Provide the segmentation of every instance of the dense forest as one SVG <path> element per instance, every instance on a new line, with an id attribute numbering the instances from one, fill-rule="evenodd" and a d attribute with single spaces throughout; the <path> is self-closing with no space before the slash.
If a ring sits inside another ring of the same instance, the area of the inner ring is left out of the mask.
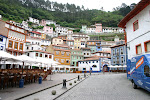
<path id="1" fill-rule="evenodd" d="M 112 27 L 116 27 L 120 20 L 128 13 L 133 9 L 136 4 L 134 3 L 129 6 L 124 3 L 121 6 L 114 8 L 112 12 L 106 12 L 102 10 L 104 9 L 98 10 L 94 9 L 90 10 L 89 9 L 85 9 L 84 6 L 80 7 L 73 4 L 60 4 L 56 2 L 52 2 L 48 0 L 47 1 L 45 0 L 0 0 L 0 15 L 4 16 L 3 17 L 3 20 L 13 20 L 17 22 L 21 22 L 23 20 L 27 20 L 29 16 L 30 17 L 36 18 L 40 20 L 43 19 L 47 19 L 56 21 L 56 22 L 62 26 L 67 27 L 80 28 L 82 24 L 90 25 L 96 23 L 96 22 L 101 23 L 105 26 Z"/>

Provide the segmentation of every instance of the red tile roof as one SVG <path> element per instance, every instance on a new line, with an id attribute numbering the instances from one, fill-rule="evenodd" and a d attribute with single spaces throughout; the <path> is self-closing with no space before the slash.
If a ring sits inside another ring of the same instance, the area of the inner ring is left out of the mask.
<path id="1" fill-rule="evenodd" d="M 40 32 L 32 31 L 32 33 L 33 33 L 41 35 L 41 33 Z"/>
<path id="2" fill-rule="evenodd" d="M 94 53 L 91 54 L 102 53 L 107 53 L 107 54 L 112 52 L 110 51 L 98 51 Z"/>
<path id="3" fill-rule="evenodd" d="M 120 45 L 115 45 L 110 47 L 110 48 L 121 47 L 119 46 L 124 46 L 126 44 L 118 44 Z"/>
<path id="4" fill-rule="evenodd" d="M 39 50 L 31 50 L 29 51 L 25 51 L 28 52 L 40 52 L 49 54 L 53 54 L 45 51 Z"/>
<path id="5" fill-rule="evenodd" d="M 96 56 L 92 56 L 89 58 L 82 60 L 80 61 L 86 61 L 95 60 L 99 60 L 99 58 L 112 58 L 110 57 L 100 56 L 94 55 Z"/>

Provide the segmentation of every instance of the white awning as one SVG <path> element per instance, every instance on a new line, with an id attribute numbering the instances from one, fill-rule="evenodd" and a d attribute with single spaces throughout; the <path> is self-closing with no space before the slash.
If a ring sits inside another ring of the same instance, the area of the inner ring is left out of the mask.
<path id="1" fill-rule="evenodd" d="M 124 66 L 124 68 L 128 66 L 126 65 L 120 66 L 114 65 L 116 66 L 111 65 L 107 67 L 114 68 L 123 68 Z"/>

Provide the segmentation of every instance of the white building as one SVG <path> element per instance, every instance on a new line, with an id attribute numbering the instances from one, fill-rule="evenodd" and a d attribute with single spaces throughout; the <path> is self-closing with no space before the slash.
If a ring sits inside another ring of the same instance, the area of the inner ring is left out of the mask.
<path id="1" fill-rule="evenodd" d="M 34 23 L 35 24 L 39 24 L 39 20 L 31 17 L 30 16 L 28 21 Z"/>
<path id="2" fill-rule="evenodd" d="M 74 38 L 81 38 L 81 41 L 88 41 L 90 38 L 91 37 L 86 34 L 81 33 L 83 34 L 80 33 L 75 33 L 73 34 L 68 34 L 67 37 L 68 40 L 74 40 Z"/>
<path id="3" fill-rule="evenodd" d="M 115 41 L 101 41 L 102 51 L 111 51 L 111 48 L 110 47 L 114 45 L 116 45 Z"/>
<path id="4" fill-rule="evenodd" d="M 44 26 L 54 24 L 56 27 L 56 21 L 50 20 L 48 20 L 42 19 L 40 23 L 43 27 Z"/>
<path id="5" fill-rule="evenodd" d="M 93 56 L 95 57 L 92 57 L 82 60 L 78 62 L 79 71 L 85 71 L 90 72 L 88 71 L 96 72 L 100 72 L 101 71 L 100 64 L 100 58 L 97 56 Z"/>
<path id="6" fill-rule="evenodd" d="M 128 55 L 128 59 L 130 59 L 135 56 L 147 53 L 150 53 L 150 27 L 149 29 L 150 23 L 150 1 L 148 0 L 141 0 L 129 14 L 127 14 L 123 20 L 122 19 L 118 26 L 124 28 L 125 30 L 125 34 L 127 46 Z"/>
<path id="7" fill-rule="evenodd" d="M 97 56 L 110 57 L 111 57 L 111 53 L 106 51 L 98 51 L 96 52 L 91 54 L 92 56 L 96 55 Z"/>
<path id="8" fill-rule="evenodd" d="M 115 27 L 103 27 L 102 29 L 103 33 L 124 33 L 124 32 L 123 28 Z"/>
<path id="9" fill-rule="evenodd" d="M 82 60 L 78 62 L 79 66 L 78 64 L 79 70 L 80 71 L 85 71 L 90 72 L 88 71 L 96 72 L 107 71 L 105 72 L 109 71 L 108 66 L 109 64 L 110 66 L 110 57 L 106 57 L 100 56 L 94 55 L 96 56 L 92 56 L 86 59 Z"/>
<path id="10" fill-rule="evenodd" d="M 82 53 L 85 59 L 86 58 L 91 57 L 91 49 L 89 48 L 81 48 L 82 52 Z"/>
<path id="11" fill-rule="evenodd" d="M 44 46 L 50 46 L 51 45 L 51 41 L 50 40 L 42 39 L 41 40 L 41 45 Z"/>
<path id="12" fill-rule="evenodd" d="M 55 28 L 55 31 L 61 35 L 67 35 L 68 33 L 68 29 L 64 27 L 59 26 Z"/>

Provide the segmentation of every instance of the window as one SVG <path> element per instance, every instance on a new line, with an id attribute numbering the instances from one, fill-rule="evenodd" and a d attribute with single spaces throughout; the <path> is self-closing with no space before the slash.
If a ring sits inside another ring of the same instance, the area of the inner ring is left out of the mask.
<path id="1" fill-rule="evenodd" d="M 116 49 L 117 55 L 118 57 L 119 55 L 119 49 Z"/>
<path id="2" fill-rule="evenodd" d="M 9 44 L 8 47 L 11 48 L 12 48 L 13 43 L 14 42 L 9 40 Z"/>
<path id="3" fill-rule="evenodd" d="M 61 63 L 64 63 L 64 59 L 61 59 Z"/>
<path id="4" fill-rule="evenodd" d="M 145 52 L 150 52 L 150 40 L 145 42 L 144 41 Z"/>
<path id="5" fill-rule="evenodd" d="M 115 54 L 115 50 L 113 50 L 113 57 Z"/>
<path id="6" fill-rule="evenodd" d="M 115 58 L 113 58 L 113 64 L 117 63 L 115 62 Z"/>
<path id="7" fill-rule="evenodd" d="M 98 68 L 96 67 L 98 66 L 94 65 L 91 67 Z"/>
<path id="8" fill-rule="evenodd" d="M 33 46 L 32 49 L 33 51 Z"/>
<path id="9" fill-rule="evenodd" d="M 56 55 L 59 55 L 59 51 L 56 51 Z"/>
<path id="10" fill-rule="evenodd" d="M 67 52 L 67 56 L 69 56 L 69 54 L 71 53 Z"/>
<path id="11" fill-rule="evenodd" d="M 59 62 L 59 59 L 56 58 L 55 60 L 58 62 Z"/>
<path id="12" fill-rule="evenodd" d="M 136 54 L 141 54 L 142 52 L 141 44 L 137 45 L 136 46 Z"/>
<path id="13" fill-rule="evenodd" d="M 27 47 L 27 51 L 29 49 L 28 45 Z"/>
<path id="14" fill-rule="evenodd" d="M 117 57 L 117 64 L 119 64 L 119 57 Z"/>
<path id="15" fill-rule="evenodd" d="M 3 46 L 1 46 L 0 50 L 3 50 Z"/>
<path id="16" fill-rule="evenodd" d="M 18 49 L 18 42 L 15 42 L 14 49 Z"/>
<path id="17" fill-rule="evenodd" d="M 86 68 L 83 68 L 83 70 L 86 70 Z"/>
<path id="18" fill-rule="evenodd" d="M 0 37 L 0 41 L 3 42 L 3 37 Z"/>
<path id="19" fill-rule="evenodd" d="M 86 55 L 86 53 L 83 54 Z"/>
<path id="20" fill-rule="evenodd" d="M 120 51 L 121 54 L 123 54 L 123 48 L 121 48 Z"/>
<path id="21" fill-rule="evenodd" d="M 49 57 L 47 56 L 49 55 L 45 55 L 45 58 Z"/>
<path id="22" fill-rule="evenodd" d="M 52 57 L 52 55 L 49 55 L 50 60 Z"/>
<path id="23" fill-rule="evenodd" d="M 96 61 L 97 63 L 99 62 L 97 61 Z"/>
<path id="24" fill-rule="evenodd" d="M 38 57 L 38 53 L 36 53 L 36 57 Z"/>
<path id="25" fill-rule="evenodd" d="M 137 31 L 135 30 L 139 29 L 138 22 L 138 20 L 134 22 L 133 25 L 133 31 Z"/>
<path id="26" fill-rule="evenodd" d="M 66 60 L 66 63 L 69 63 L 69 60 Z"/>
<path id="27" fill-rule="evenodd" d="M 23 50 L 23 43 L 20 43 L 20 50 Z"/>
<path id="28" fill-rule="evenodd" d="M 150 72 L 149 67 L 150 66 L 146 65 L 144 67 L 144 74 L 146 77 L 150 77 Z"/>
<path id="29" fill-rule="evenodd" d="M 86 54 L 89 55 L 89 53 Z"/>
<path id="30" fill-rule="evenodd" d="M 63 56 L 65 52 L 61 51 L 61 53 Z"/>
<path id="31" fill-rule="evenodd" d="M 121 57 L 121 62 L 123 65 L 124 61 L 124 57 Z"/>
<path id="32" fill-rule="evenodd" d="M 40 57 L 42 57 L 42 54 L 40 54 Z"/>
<path id="33" fill-rule="evenodd" d="M 73 66 L 75 63 L 76 62 L 73 62 Z"/>

